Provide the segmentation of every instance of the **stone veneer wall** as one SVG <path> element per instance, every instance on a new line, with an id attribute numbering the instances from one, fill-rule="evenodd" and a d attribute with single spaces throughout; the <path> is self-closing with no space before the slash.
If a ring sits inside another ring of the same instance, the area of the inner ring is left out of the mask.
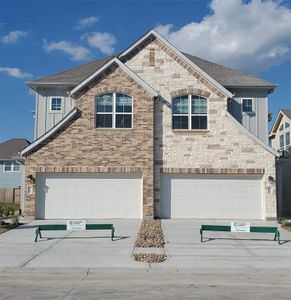
<path id="1" fill-rule="evenodd" d="M 276 218 L 276 184 L 267 178 L 270 176 L 275 177 L 275 157 L 240 130 L 240 126 L 226 116 L 227 104 L 227 98 L 192 69 L 184 63 L 169 49 L 162 45 L 160 41 L 154 40 L 126 61 L 126 65 L 130 68 L 161 94 L 161 99 L 155 103 L 155 152 L 154 156 L 155 162 L 155 204 L 156 214 L 159 215 L 160 187 L 160 179 L 161 173 L 170 170 L 185 173 L 205 173 L 222 174 L 257 174 L 251 170 L 259 169 L 264 171 L 257 172 L 263 176 L 263 190 L 264 218 Z M 190 131 L 172 130 L 171 99 L 176 95 L 184 93 L 194 92 L 208 97 L 208 131 Z M 149 60 L 150 51 L 155 48 L 155 65 Z"/>
<path id="2" fill-rule="evenodd" d="M 106 77 L 96 80 L 90 84 L 90 88 L 83 89 L 76 100 L 75 105 L 81 112 L 80 116 L 71 122 L 64 129 L 57 133 L 27 157 L 26 164 L 26 183 L 25 214 L 35 216 L 35 207 L 36 197 L 35 184 L 27 179 L 28 174 L 37 179 L 37 173 L 42 172 L 67 172 L 71 173 L 94 172 L 131 173 L 141 173 L 143 176 L 143 216 L 153 216 L 153 140 L 154 102 L 153 97 L 124 72 L 119 68 L 116 69 L 106 72 Z M 95 128 L 95 95 L 106 92 L 119 92 L 126 93 L 133 97 L 133 129 L 107 129 Z M 28 187 L 32 187 L 32 194 L 27 194 Z"/>

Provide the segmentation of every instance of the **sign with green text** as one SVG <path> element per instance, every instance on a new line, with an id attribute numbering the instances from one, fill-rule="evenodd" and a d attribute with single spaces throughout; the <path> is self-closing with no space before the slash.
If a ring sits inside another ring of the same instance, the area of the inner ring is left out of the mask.
<path id="1" fill-rule="evenodd" d="M 231 222 L 231 232 L 250 232 L 250 223 L 244 222 Z"/>
<path id="2" fill-rule="evenodd" d="M 86 221 L 84 220 L 71 220 L 67 221 L 67 230 L 86 230 Z"/>

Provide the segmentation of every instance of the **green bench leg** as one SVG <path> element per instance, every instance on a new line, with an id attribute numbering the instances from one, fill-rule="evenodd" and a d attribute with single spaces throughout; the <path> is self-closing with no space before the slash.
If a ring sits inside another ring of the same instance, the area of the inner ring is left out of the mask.
<path id="1" fill-rule="evenodd" d="M 114 237 L 115 229 L 116 228 L 112 227 L 111 234 L 111 239 L 113 242 Z"/>
<path id="2" fill-rule="evenodd" d="M 204 230 L 200 229 L 200 234 L 201 242 L 203 242 L 203 231 Z"/>
<path id="3" fill-rule="evenodd" d="M 35 242 L 37 242 L 38 236 L 39 234 L 40 236 L 40 232 L 38 228 L 37 228 L 35 232 Z"/>
<path id="4" fill-rule="evenodd" d="M 279 246 L 280 244 L 280 233 L 281 232 L 277 231 L 274 238 L 275 242 L 277 239 Z"/>
<path id="5" fill-rule="evenodd" d="M 38 236 L 41 238 L 42 238 L 41 232 L 39 228 L 37 228 L 35 232 L 35 236 L 36 234 L 35 238 L 35 242 L 37 242 Z"/>

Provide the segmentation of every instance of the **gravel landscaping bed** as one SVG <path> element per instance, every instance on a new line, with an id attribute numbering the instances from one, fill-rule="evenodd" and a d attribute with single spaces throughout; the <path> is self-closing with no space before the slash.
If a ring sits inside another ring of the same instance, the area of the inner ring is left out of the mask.
<path id="1" fill-rule="evenodd" d="M 135 261 L 150 263 L 159 263 L 165 261 L 167 257 L 166 254 L 162 254 L 148 253 L 136 253 L 132 255 Z"/>
<path id="2" fill-rule="evenodd" d="M 161 220 L 153 220 L 149 219 L 151 220 L 143 220 L 135 243 L 135 247 L 143 247 L 141 248 L 150 247 L 164 247 L 165 241 L 164 243 L 164 238 L 161 226 Z"/>
<path id="3" fill-rule="evenodd" d="M 165 243 L 163 233 L 161 226 L 161 220 L 146 219 L 142 222 L 135 244 L 135 253 L 133 253 L 133 259 L 136 261 L 150 263 L 159 263 L 165 261 L 167 257 L 164 251 L 164 245 Z M 152 250 L 157 248 L 161 248 L 161 253 L 155 253 L 157 252 Z M 149 252 L 143 252 L 139 253 L 138 247 L 143 249 L 148 248 L 144 250 Z"/>

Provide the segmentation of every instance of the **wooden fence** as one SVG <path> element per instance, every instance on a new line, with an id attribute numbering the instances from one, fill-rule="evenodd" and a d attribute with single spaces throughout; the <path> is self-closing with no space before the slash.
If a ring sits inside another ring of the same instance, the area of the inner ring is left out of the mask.
<path id="1" fill-rule="evenodd" d="M 0 191 L 0 203 L 11 203 L 18 204 L 20 203 L 21 193 L 20 188 L 1 188 Z"/>

